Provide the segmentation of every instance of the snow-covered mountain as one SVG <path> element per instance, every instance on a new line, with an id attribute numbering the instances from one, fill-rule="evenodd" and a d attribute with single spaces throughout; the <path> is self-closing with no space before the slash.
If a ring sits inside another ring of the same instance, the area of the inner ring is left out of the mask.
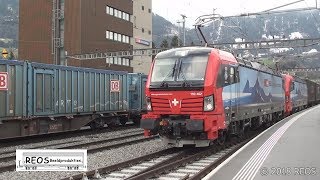
<path id="1" fill-rule="evenodd" d="M 257 16 L 227 18 L 223 20 L 217 20 L 203 28 L 203 32 L 208 42 L 212 44 L 217 43 L 227 42 L 256 41 L 274 39 L 291 39 L 312 38 L 316 38 L 320 37 L 320 11 L 316 10 L 304 11 L 281 14 L 273 14 Z M 178 34 L 179 28 L 160 16 L 154 14 L 153 21 L 154 35 L 153 39 L 156 45 L 159 45 L 163 39 L 169 38 L 174 34 Z M 202 38 L 196 33 L 195 29 L 188 29 L 186 37 L 186 45 L 190 45 L 192 41 L 195 44 L 201 44 Z M 281 49 L 278 51 L 290 51 L 291 49 Z M 276 51 L 275 49 L 270 51 Z"/>
<path id="2" fill-rule="evenodd" d="M 0 47 L 17 47 L 18 31 L 18 0 L 0 0 Z"/>

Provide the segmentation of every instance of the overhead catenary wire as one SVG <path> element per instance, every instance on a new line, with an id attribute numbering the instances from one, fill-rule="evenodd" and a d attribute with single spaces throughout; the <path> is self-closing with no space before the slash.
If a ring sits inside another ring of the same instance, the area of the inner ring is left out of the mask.
<path id="1" fill-rule="evenodd" d="M 296 1 L 286 4 L 275 7 L 267 10 L 261 11 L 264 12 L 269 12 L 280 8 L 292 5 L 300 2 L 304 1 L 306 0 L 299 0 L 297 1 Z"/>
<path id="2" fill-rule="evenodd" d="M 317 18 L 315 16 L 311 11 L 311 7 L 309 7 L 309 6 L 305 0 L 304 1 L 307 7 L 310 11 L 310 13 L 313 17 L 316 23 L 317 28 L 319 28 L 319 22 Z M 316 7 L 317 9 L 317 5 L 316 3 Z M 316 2 L 317 2 L 317 1 L 316 0 Z"/>

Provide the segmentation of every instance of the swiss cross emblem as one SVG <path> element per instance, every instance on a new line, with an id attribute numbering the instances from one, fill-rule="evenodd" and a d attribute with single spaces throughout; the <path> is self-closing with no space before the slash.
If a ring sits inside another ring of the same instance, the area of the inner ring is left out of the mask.
<path id="1" fill-rule="evenodd" d="M 172 102 L 173 106 L 177 106 L 179 103 L 179 101 L 177 101 L 176 97 Z"/>
<path id="2" fill-rule="evenodd" d="M 110 83 L 110 91 L 113 92 L 120 92 L 120 81 L 118 80 L 111 80 Z"/>

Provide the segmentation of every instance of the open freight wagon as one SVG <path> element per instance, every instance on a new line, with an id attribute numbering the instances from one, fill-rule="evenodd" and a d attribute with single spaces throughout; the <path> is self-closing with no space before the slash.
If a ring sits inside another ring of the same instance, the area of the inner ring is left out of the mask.
<path id="1" fill-rule="evenodd" d="M 85 125 L 89 125 L 93 128 L 98 128 L 102 127 L 106 124 L 111 125 L 118 123 L 125 124 L 132 115 L 137 123 L 137 118 L 145 110 L 144 97 L 145 75 L 124 72 L 74 67 L 15 61 L 0 60 L 0 139 L 20 136 L 24 136 L 74 130 L 79 129 Z"/>

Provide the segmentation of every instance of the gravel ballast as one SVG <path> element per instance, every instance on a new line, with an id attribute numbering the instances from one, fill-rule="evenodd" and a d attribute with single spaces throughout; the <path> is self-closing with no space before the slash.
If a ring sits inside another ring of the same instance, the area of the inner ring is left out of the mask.
<path id="1" fill-rule="evenodd" d="M 159 151 L 166 149 L 171 147 L 161 141 L 161 139 L 156 139 L 154 140 L 148 141 L 122 147 L 88 155 L 88 170 L 92 170 L 103 167 L 115 164 L 122 162 L 142 156 Z M 77 174 L 82 172 L 5 172 L 0 174 L 0 179 L 3 180 L 52 180 L 64 178 L 70 176 Z"/>
<path id="2" fill-rule="evenodd" d="M 46 148 L 46 149 L 50 148 L 54 148 L 57 146 L 52 144 L 66 143 L 68 145 L 70 145 L 70 143 L 77 142 L 87 142 L 96 141 L 104 139 L 116 137 L 136 132 L 143 132 L 143 130 L 139 128 L 135 128 L 133 129 L 128 129 L 116 131 L 105 132 L 99 133 L 92 135 L 87 135 L 75 137 L 68 138 L 56 140 L 41 142 L 40 143 L 36 142 L 29 144 L 15 146 L 7 147 L 0 148 L 0 153 L 2 153 L 18 149 L 29 149 L 36 148 L 40 146 L 49 146 L 47 147 L 42 147 L 42 149 Z M 56 145 L 59 146 L 61 145 Z"/>

